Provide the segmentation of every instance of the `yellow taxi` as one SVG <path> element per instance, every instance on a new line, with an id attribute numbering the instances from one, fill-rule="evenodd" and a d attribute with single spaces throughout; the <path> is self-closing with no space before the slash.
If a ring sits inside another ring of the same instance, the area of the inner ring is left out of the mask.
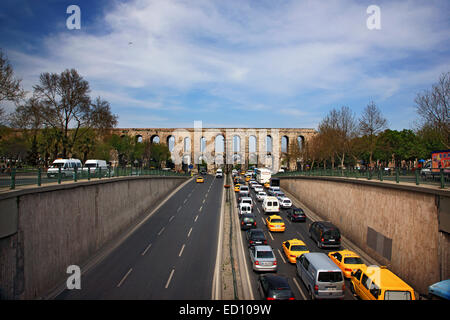
<path id="1" fill-rule="evenodd" d="M 245 171 L 241 171 L 240 173 L 241 175 L 245 175 Z"/>
<path id="2" fill-rule="evenodd" d="M 196 178 L 196 182 L 199 183 L 204 183 L 204 178 L 200 176 Z"/>
<path id="3" fill-rule="evenodd" d="M 329 258 L 341 269 L 345 277 L 349 279 L 351 278 L 351 273 L 356 270 L 366 266 L 361 259 L 359 255 L 349 250 L 343 250 L 339 251 L 335 251 L 328 254 Z"/>
<path id="4" fill-rule="evenodd" d="M 234 189 L 235 192 L 239 192 L 240 190 L 240 184 L 235 184 Z"/>
<path id="5" fill-rule="evenodd" d="M 251 177 L 252 176 L 246 176 L 245 179 L 246 182 L 250 181 Z"/>
<path id="6" fill-rule="evenodd" d="M 305 253 L 309 253 L 309 251 L 304 242 L 298 239 L 293 239 L 282 242 L 282 246 L 285 255 L 291 264 L 292 263 L 296 263 L 296 259 L 300 256 Z"/>
<path id="7" fill-rule="evenodd" d="M 285 230 L 285 224 L 282 219 L 281 216 L 276 215 L 272 215 L 267 218 L 266 219 L 266 225 L 271 232 L 284 232 Z"/>
<path id="8" fill-rule="evenodd" d="M 270 186 L 270 182 L 266 182 L 265 184 L 264 182 L 264 186 L 267 190 Z"/>
<path id="9" fill-rule="evenodd" d="M 414 289 L 393 273 L 384 266 L 364 266 L 352 273 L 350 288 L 353 294 L 364 300 L 416 300 Z"/>

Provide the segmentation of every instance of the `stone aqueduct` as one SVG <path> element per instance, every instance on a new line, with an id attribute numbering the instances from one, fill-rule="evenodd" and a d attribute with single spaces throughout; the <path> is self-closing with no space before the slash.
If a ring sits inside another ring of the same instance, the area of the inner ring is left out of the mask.
<path id="1" fill-rule="evenodd" d="M 203 159 L 207 164 L 208 171 L 212 171 L 223 165 L 230 164 L 241 164 L 242 168 L 247 168 L 249 164 L 255 164 L 259 167 L 267 167 L 277 172 L 281 167 L 283 160 L 294 142 L 297 142 L 301 150 L 303 144 L 316 134 L 315 129 L 295 128 L 202 128 L 200 123 L 194 123 L 194 128 L 117 128 L 112 130 L 115 135 L 135 137 L 139 142 L 146 141 L 164 143 L 168 145 L 171 152 L 171 157 L 177 169 L 181 169 L 184 164 L 188 165 L 193 164 L 195 169 L 197 164 L 201 164 Z M 284 165 L 290 169 L 297 167 L 295 161 L 290 161 Z"/>

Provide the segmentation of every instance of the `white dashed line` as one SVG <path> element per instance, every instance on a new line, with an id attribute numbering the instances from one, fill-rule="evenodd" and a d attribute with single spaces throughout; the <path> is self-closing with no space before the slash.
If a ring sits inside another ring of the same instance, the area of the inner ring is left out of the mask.
<path id="1" fill-rule="evenodd" d="M 148 250 L 149 250 L 152 245 L 152 243 L 150 243 L 142 253 L 141 255 L 144 256 Z"/>
<path id="2" fill-rule="evenodd" d="M 166 284 L 165 287 L 167 289 L 173 276 L 175 269 L 172 269 L 171 273 L 170 274 Z"/>
<path id="3" fill-rule="evenodd" d="M 179 256 L 180 258 L 184 250 L 185 246 L 185 245 L 184 243 L 179 253 Z"/>
<path id="4" fill-rule="evenodd" d="M 180 206 L 177 210 L 178 213 L 180 211 L 182 207 Z"/>
<path id="5" fill-rule="evenodd" d="M 174 218 L 176 216 L 172 216 L 169 218 L 169 222 L 171 222 Z"/>
<path id="6" fill-rule="evenodd" d="M 286 261 L 279 249 L 277 249 L 278 252 L 281 258 L 286 265 Z"/>
<path id="7" fill-rule="evenodd" d="M 124 276 L 118 284 L 117 287 L 120 287 L 125 280 L 132 271 L 132 268 L 129 269 L 129 270 Z"/>
<path id="8" fill-rule="evenodd" d="M 165 227 L 163 227 L 158 233 L 157 235 L 160 236 L 165 229 Z"/>
<path id="9" fill-rule="evenodd" d="M 191 227 L 188 233 L 187 237 L 189 238 L 193 228 Z"/>
<path id="10" fill-rule="evenodd" d="M 199 209 L 199 212 L 201 212 L 203 207 L 202 205 Z"/>
<path id="11" fill-rule="evenodd" d="M 198 215 L 197 215 L 194 220 L 194 222 L 196 222 L 198 218 Z"/>
<path id="12" fill-rule="evenodd" d="M 304 294 L 298 282 L 297 281 L 297 280 L 294 276 L 293 280 L 298 289 L 302 296 L 304 300 L 308 300 Z"/>

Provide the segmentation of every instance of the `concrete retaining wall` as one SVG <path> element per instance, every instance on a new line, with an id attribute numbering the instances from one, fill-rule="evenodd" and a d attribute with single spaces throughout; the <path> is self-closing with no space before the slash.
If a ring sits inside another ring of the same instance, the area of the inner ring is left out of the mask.
<path id="1" fill-rule="evenodd" d="M 0 238 L 0 299 L 31 299 L 43 297 L 53 288 L 67 280 L 66 267 L 73 264 L 80 266 L 109 242 L 133 225 L 178 186 L 185 181 L 186 177 L 129 177 L 76 183 L 17 191 L 0 195 L 0 221 L 7 221 L 10 229 L 14 224 L 14 216 L 17 221 L 16 232 Z"/>
<path id="2" fill-rule="evenodd" d="M 376 260 L 385 265 L 421 293 L 426 293 L 430 284 L 449 278 L 448 259 L 449 237 L 448 233 L 439 231 L 439 199 L 450 195 L 449 191 L 433 190 L 428 188 L 410 187 L 380 183 L 337 178 L 297 177 L 282 177 L 280 185 L 297 198 L 325 220 L 331 221 L 340 229 L 343 234 Z"/>

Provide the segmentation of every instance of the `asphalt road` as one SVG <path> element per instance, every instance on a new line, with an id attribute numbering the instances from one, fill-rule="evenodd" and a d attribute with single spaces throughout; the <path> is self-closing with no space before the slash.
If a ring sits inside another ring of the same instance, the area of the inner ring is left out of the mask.
<path id="1" fill-rule="evenodd" d="M 257 224 L 257 228 L 262 229 L 265 233 L 268 244 L 272 247 L 278 262 L 278 267 L 277 274 L 286 276 L 296 299 L 301 300 L 305 300 L 309 299 L 308 292 L 301 279 L 297 276 L 295 264 L 289 262 L 284 254 L 282 247 L 282 242 L 288 240 L 296 238 L 303 241 L 311 252 L 323 252 L 327 254 L 332 251 L 336 251 L 340 249 L 320 249 L 309 236 L 308 228 L 312 221 L 307 217 L 306 222 L 291 222 L 287 217 L 287 210 L 280 208 L 280 215 L 284 220 L 286 227 L 285 232 L 269 232 L 264 220 L 269 216 L 264 214 L 262 207 L 262 202 L 257 201 L 254 190 L 250 188 L 250 194 L 254 203 L 253 213 L 256 217 Z M 255 299 L 261 299 L 257 285 L 259 273 L 254 272 L 251 264 L 248 264 L 248 270 L 250 277 L 253 292 Z M 345 300 L 353 300 L 355 299 L 349 289 L 349 281 L 345 279 Z M 246 257 L 250 261 L 249 253 L 246 246 L 247 242 L 245 234 L 246 231 L 241 231 L 242 240 L 243 240 Z M 340 250 L 343 249 L 342 244 Z"/>
<path id="2" fill-rule="evenodd" d="M 180 299 L 210 300 L 212 296 L 212 289 L 218 238 L 223 185 L 223 179 L 217 179 L 213 176 L 205 175 L 205 183 L 196 183 L 195 179 L 186 184 L 163 205 L 144 223 L 102 261 L 81 276 L 81 290 L 66 290 L 59 294 L 56 299 Z"/>

